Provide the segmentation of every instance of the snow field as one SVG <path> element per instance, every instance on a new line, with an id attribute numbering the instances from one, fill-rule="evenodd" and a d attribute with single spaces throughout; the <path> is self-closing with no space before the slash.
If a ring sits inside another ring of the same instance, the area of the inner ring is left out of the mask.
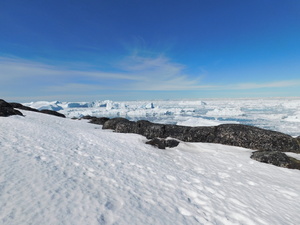
<path id="1" fill-rule="evenodd" d="M 163 151 L 145 144 L 146 138 L 135 134 L 121 134 L 101 129 L 101 126 L 90 124 L 85 121 L 66 119 L 26 111 L 22 111 L 25 117 L 14 116 L 0 119 L 0 224 L 103 224 L 248 224 L 300 224 L 300 172 L 257 162 L 250 159 L 251 150 L 235 147 L 203 143 L 182 143 L 176 148 Z"/>

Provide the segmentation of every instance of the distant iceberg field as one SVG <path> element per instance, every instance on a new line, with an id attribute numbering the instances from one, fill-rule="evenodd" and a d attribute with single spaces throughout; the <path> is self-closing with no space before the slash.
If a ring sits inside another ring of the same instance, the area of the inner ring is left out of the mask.
<path id="1" fill-rule="evenodd" d="M 261 99 L 214 99 L 192 100 L 167 100 L 145 101 L 126 101 L 118 102 L 109 100 L 88 102 L 64 102 L 56 101 L 50 102 L 44 101 L 25 103 L 24 105 L 38 109 L 48 109 L 58 111 L 64 114 L 68 117 L 80 117 L 88 115 L 103 117 L 124 117 L 133 120 L 147 119 L 152 122 L 194 126 L 205 126 L 216 125 L 226 123 L 238 123 L 257 126 L 263 128 L 275 130 L 295 136 L 300 136 L 300 98 L 263 98 Z"/>

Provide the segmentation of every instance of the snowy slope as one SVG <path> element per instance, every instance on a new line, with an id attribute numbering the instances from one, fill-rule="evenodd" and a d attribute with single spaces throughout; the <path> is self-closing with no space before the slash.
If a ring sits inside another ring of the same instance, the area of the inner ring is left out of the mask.
<path id="1" fill-rule="evenodd" d="M 182 143 L 176 148 L 163 151 L 145 144 L 146 138 L 133 134 L 121 134 L 101 129 L 101 126 L 89 124 L 85 121 L 66 119 L 26 111 L 22 111 L 27 117 L 14 116 L 0 119 L 0 224 L 7 225 L 34 224 L 65 224 L 69 225 L 96 224 L 247 224 L 273 224 L 300 224 L 300 171 L 281 168 L 257 162 L 250 159 L 251 150 L 235 147 L 201 143 Z"/>

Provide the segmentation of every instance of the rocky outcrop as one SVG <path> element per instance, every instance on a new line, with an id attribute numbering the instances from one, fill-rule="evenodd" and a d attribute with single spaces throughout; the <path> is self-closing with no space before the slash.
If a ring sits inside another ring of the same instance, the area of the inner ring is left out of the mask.
<path id="1" fill-rule="evenodd" d="M 235 146 L 243 147 L 261 151 L 270 151 L 293 152 L 300 153 L 300 146 L 297 139 L 282 133 L 268 130 L 246 125 L 238 124 L 223 124 L 218 126 L 202 127 L 192 127 L 152 123 L 145 120 L 138 121 L 136 122 L 130 121 L 124 118 L 116 118 L 106 121 L 103 126 L 103 129 L 110 129 L 120 133 L 133 133 L 140 134 L 149 139 L 158 138 L 165 138 L 169 137 L 188 142 L 199 142 L 216 143 Z"/>
<path id="2" fill-rule="evenodd" d="M 81 120 L 79 119 L 84 119 L 89 120 L 94 118 L 98 118 L 97 117 L 88 115 L 84 116 L 83 116 L 79 118 L 73 117 L 75 118 Z"/>
<path id="3" fill-rule="evenodd" d="M 23 105 L 19 103 L 10 103 L 10 105 L 14 108 L 15 108 L 28 111 L 39 112 L 39 110 L 29 107 Z"/>
<path id="4" fill-rule="evenodd" d="M 109 120 L 109 118 L 105 117 L 100 117 L 100 118 L 92 116 L 84 116 L 80 119 L 88 119 L 90 123 L 99 125 L 103 125 L 105 122 Z"/>
<path id="5" fill-rule="evenodd" d="M 159 138 L 155 138 L 151 140 L 146 142 L 146 144 L 149 144 L 156 147 L 160 149 L 173 148 L 178 146 L 180 142 L 174 139 L 167 139 Z"/>
<path id="6" fill-rule="evenodd" d="M 296 139 L 299 145 L 300 145 L 300 136 L 296 137 Z"/>
<path id="7" fill-rule="evenodd" d="M 48 110 L 44 109 L 45 110 L 41 110 L 38 112 L 51 115 L 59 117 L 66 118 L 66 116 L 65 115 L 52 110 Z"/>
<path id="8" fill-rule="evenodd" d="M 0 100 L 0 116 L 2 117 L 6 117 L 14 115 L 18 115 L 23 116 L 23 114 L 19 111 L 14 109 L 12 105 L 1 99 Z"/>
<path id="9" fill-rule="evenodd" d="M 216 127 L 216 136 L 215 140 L 217 143 L 230 145 L 239 146 L 261 151 L 265 150 L 268 151 L 272 151 L 293 152 L 300 153 L 300 146 L 296 139 L 289 135 L 278 132 L 272 131 L 251 126 L 244 125 L 238 124 L 224 124 Z"/>
<path id="10" fill-rule="evenodd" d="M 277 151 L 259 151 L 252 153 L 251 158 L 257 161 L 265 163 L 270 164 L 281 167 L 293 169 L 300 169 L 300 161 L 291 157 L 287 156 L 285 153 Z"/>
<path id="11" fill-rule="evenodd" d="M 111 129 L 117 131 L 115 132 L 124 133 L 134 133 L 135 122 L 130 121 L 124 118 L 118 117 L 116 118 L 114 118 L 107 121 L 103 124 L 103 129 Z M 118 129 L 119 131 L 116 130 L 117 126 L 121 127 Z"/>
<path id="12" fill-rule="evenodd" d="M 23 105 L 19 103 L 10 103 L 10 105 L 14 108 L 20 109 L 23 110 L 35 112 L 47 114 L 60 117 L 64 118 L 66 117 L 65 115 L 52 110 L 46 110 L 48 109 L 40 110 L 40 111 L 36 109 L 29 107 Z"/>

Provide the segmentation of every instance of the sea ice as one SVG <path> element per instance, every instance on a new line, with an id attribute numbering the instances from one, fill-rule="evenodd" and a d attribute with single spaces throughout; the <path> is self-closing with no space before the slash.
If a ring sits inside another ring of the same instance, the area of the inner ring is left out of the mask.
<path id="1" fill-rule="evenodd" d="M 275 130 L 295 136 L 299 136 L 300 118 L 300 98 L 266 98 L 264 99 L 214 99 L 192 100 L 180 100 L 132 101 L 116 102 L 108 100 L 91 102 L 48 102 L 25 103 L 25 105 L 40 109 L 52 109 L 57 110 L 69 117 L 80 117 L 86 115 L 105 117 L 124 117 L 133 120 L 145 119 L 152 122 L 178 124 L 185 125 L 198 126 L 215 125 L 225 123 L 239 123 L 256 126 L 267 129 Z"/>

